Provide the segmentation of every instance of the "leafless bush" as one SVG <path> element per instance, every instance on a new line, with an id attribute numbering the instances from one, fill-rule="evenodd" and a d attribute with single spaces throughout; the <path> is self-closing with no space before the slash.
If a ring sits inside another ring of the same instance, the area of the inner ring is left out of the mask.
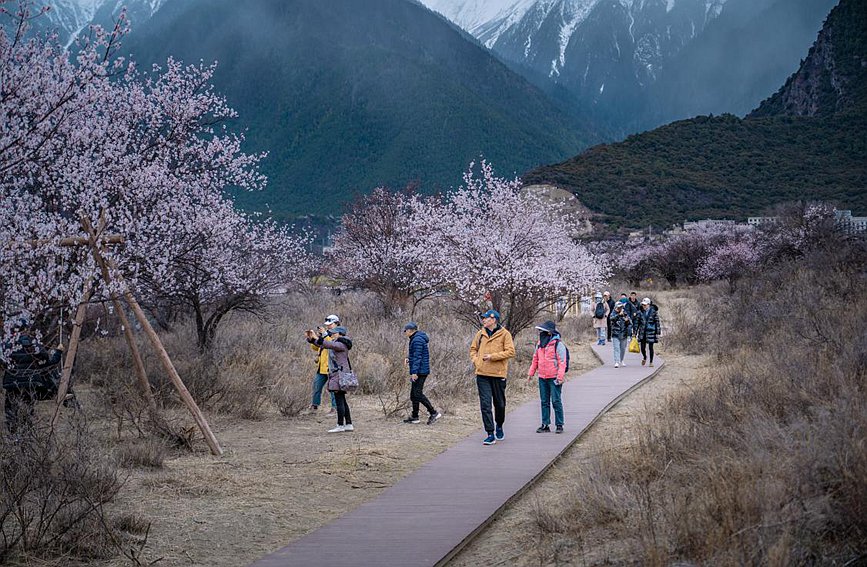
<path id="1" fill-rule="evenodd" d="M 694 331 L 716 357 L 710 384 L 675 396 L 636 428 L 638 439 L 632 449 L 601 456 L 578 474 L 560 507 L 561 517 L 547 520 L 538 514 L 536 520 L 558 525 L 566 538 L 576 541 L 589 530 L 604 529 L 605 538 L 625 542 L 620 561 L 662 566 L 683 561 L 700 564 L 854 564 L 867 558 L 867 394 L 864 384 L 867 376 L 866 332 L 861 319 L 867 310 L 866 256 L 862 242 L 818 249 L 791 263 L 777 265 L 756 277 L 723 302 L 713 294 L 697 298 L 703 310 L 714 316 Z"/>
<path id="2" fill-rule="evenodd" d="M 56 557 L 87 559 L 104 558 L 118 554 L 120 538 L 112 527 L 104 505 L 112 501 L 123 483 L 117 470 L 95 441 L 84 420 L 73 420 L 67 430 L 50 432 L 40 428 L 31 428 L 14 442 L 3 438 L 0 445 L 0 562 L 14 555 L 49 558 Z"/>

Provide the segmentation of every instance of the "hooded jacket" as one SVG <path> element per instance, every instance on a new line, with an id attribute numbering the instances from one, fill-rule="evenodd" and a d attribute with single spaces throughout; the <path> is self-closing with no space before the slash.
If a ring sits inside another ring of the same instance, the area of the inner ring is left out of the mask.
<path id="1" fill-rule="evenodd" d="M 311 343 L 311 349 L 317 353 L 317 373 L 327 375 L 328 373 L 328 369 L 329 351 L 318 346 L 315 343 Z M 331 337 L 327 334 L 323 336 L 323 341 L 332 341 Z"/>
<path id="2" fill-rule="evenodd" d="M 658 315 L 658 307 L 651 303 L 647 310 L 643 310 L 639 313 L 638 322 L 638 336 L 639 340 L 649 343 L 657 343 L 660 330 L 660 323 Z"/>
<path id="3" fill-rule="evenodd" d="M 339 386 L 339 376 L 341 371 L 351 371 L 351 365 L 348 354 L 353 344 L 351 339 L 346 336 L 340 336 L 333 340 L 327 341 L 321 337 L 318 339 L 307 339 L 328 352 L 328 376 L 327 389 L 332 392 L 341 390 Z"/>
<path id="4" fill-rule="evenodd" d="M 515 357 L 515 348 L 511 333 L 499 325 L 489 337 L 485 328 L 479 329 L 470 345 L 469 354 L 475 368 L 476 375 L 493 377 L 506 378 L 508 371 L 508 359 Z M 485 354 L 490 354 L 490 359 L 486 361 L 482 359 Z"/>
<path id="5" fill-rule="evenodd" d="M 544 347 L 541 342 L 537 343 L 530 368 L 528 372 L 528 376 L 533 377 L 538 370 L 539 378 L 546 379 L 556 379 L 559 384 L 563 382 L 566 369 L 566 348 L 562 341 L 559 333 L 555 333 Z"/>
<path id="6" fill-rule="evenodd" d="M 409 362 L 409 374 L 414 375 L 422 374 L 426 375 L 430 374 L 429 345 L 429 338 L 427 334 L 422 331 L 417 330 L 409 338 L 408 358 Z"/>

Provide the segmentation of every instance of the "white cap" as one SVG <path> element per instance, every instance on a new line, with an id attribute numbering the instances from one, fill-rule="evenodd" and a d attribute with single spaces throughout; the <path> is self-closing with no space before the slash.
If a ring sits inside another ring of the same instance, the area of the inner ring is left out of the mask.
<path id="1" fill-rule="evenodd" d="M 341 322 L 337 314 L 329 314 L 325 319 L 325 324 L 333 324 Z"/>
<path id="2" fill-rule="evenodd" d="M 651 303 L 651 302 L 650 298 L 646 297 L 642 299 L 641 304 L 644 305 L 650 305 Z"/>

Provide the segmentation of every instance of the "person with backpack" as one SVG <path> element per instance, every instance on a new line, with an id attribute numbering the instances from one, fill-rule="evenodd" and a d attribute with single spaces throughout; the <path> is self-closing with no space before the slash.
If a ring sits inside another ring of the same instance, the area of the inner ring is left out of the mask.
<path id="1" fill-rule="evenodd" d="M 419 406 L 423 404 L 429 414 L 427 425 L 431 425 L 441 418 L 441 413 L 437 412 L 423 392 L 425 381 L 430 374 L 429 339 L 428 335 L 422 331 L 418 330 L 418 323 L 410 322 L 404 326 L 404 332 L 409 340 L 408 356 L 406 357 L 405 362 L 409 369 L 411 384 L 410 398 L 412 405 L 412 413 L 408 418 L 404 419 L 404 423 L 416 424 L 420 422 L 419 417 Z"/>
<path id="2" fill-rule="evenodd" d="M 649 366 L 654 367 L 654 345 L 658 340 L 660 332 L 660 323 L 658 315 L 658 307 L 648 298 L 646 297 L 641 300 L 641 309 L 638 319 L 638 330 L 637 335 L 640 342 L 640 346 L 642 357 L 642 366 L 647 363 L 647 355 L 649 350 Z"/>
<path id="3" fill-rule="evenodd" d="M 614 360 L 614 367 L 625 366 L 624 357 L 627 350 L 629 341 L 632 335 L 632 321 L 626 312 L 625 302 L 618 302 L 615 306 L 615 310 L 610 317 L 612 332 L 612 340 Z"/>
<path id="4" fill-rule="evenodd" d="M 550 411 L 553 404 L 555 419 L 556 433 L 563 434 L 564 420 L 564 415 L 562 403 L 562 385 L 565 379 L 565 374 L 568 369 L 569 353 L 553 321 L 547 321 L 534 328 L 540 331 L 539 338 L 528 374 L 528 382 L 538 373 L 538 379 L 540 395 L 542 424 L 535 432 L 540 433 L 550 432 Z"/>
<path id="5" fill-rule="evenodd" d="M 327 390 L 334 393 L 337 409 L 337 426 L 327 432 L 334 433 L 349 431 L 354 431 L 350 410 L 346 397 L 347 391 L 340 386 L 340 374 L 345 371 L 351 371 L 351 364 L 349 358 L 349 351 L 353 347 L 353 342 L 347 335 L 347 329 L 342 326 L 336 326 L 330 330 L 331 340 L 326 341 L 324 337 L 319 335 L 314 330 L 307 330 L 306 337 L 308 342 L 328 351 L 328 375 Z"/>
<path id="6" fill-rule="evenodd" d="M 470 345 L 469 354 L 474 366 L 482 419 L 487 436 L 483 441 L 483 445 L 492 445 L 505 439 L 503 427 L 505 417 L 506 399 L 505 394 L 508 371 L 508 361 L 515 356 L 515 348 L 511 333 L 500 325 L 500 313 L 492 308 L 480 315 L 482 327 L 475 335 Z M 493 416 L 491 409 L 493 403 Z"/>
<path id="7" fill-rule="evenodd" d="M 597 345 L 605 345 L 608 326 L 608 318 L 610 313 L 610 309 L 605 301 L 601 292 L 596 292 L 594 299 L 595 299 L 595 303 L 593 315 L 593 327 L 596 331 L 597 335 Z"/>

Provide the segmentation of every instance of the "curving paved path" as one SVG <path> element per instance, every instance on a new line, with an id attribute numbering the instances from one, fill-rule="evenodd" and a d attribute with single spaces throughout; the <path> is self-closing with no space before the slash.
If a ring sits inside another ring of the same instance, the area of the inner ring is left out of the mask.
<path id="1" fill-rule="evenodd" d="M 563 388 L 565 434 L 535 434 L 540 420 L 539 401 L 531 401 L 509 412 L 504 427 L 507 438 L 493 446 L 483 446 L 481 433 L 473 434 L 442 453 L 385 491 L 380 496 L 253 564 L 254 567 L 315 566 L 351 565 L 358 567 L 443 565 L 495 517 L 498 511 L 532 484 L 596 420 L 629 393 L 654 375 L 665 363 L 657 357 L 655 368 L 640 365 L 640 355 L 627 353 L 627 367 L 614 369 L 611 344 L 591 347 L 604 364 L 589 372 L 570 379 Z"/>

